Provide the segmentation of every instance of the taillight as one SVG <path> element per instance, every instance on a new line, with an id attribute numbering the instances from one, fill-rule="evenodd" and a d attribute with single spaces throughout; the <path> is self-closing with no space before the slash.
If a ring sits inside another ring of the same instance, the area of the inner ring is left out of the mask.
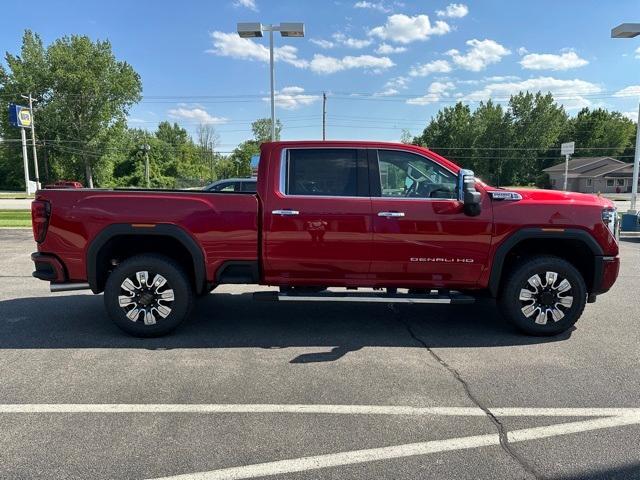
<path id="1" fill-rule="evenodd" d="M 31 205 L 32 220 L 32 224 L 34 240 L 38 243 L 44 241 L 47 231 L 50 213 L 50 204 L 48 201 L 34 200 Z"/>

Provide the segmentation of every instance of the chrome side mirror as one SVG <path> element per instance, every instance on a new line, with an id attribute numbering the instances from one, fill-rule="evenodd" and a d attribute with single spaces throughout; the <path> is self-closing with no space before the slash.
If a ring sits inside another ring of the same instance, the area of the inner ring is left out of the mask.
<path id="1" fill-rule="evenodd" d="M 461 169 L 458 175 L 458 200 L 463 203 L 464 213 L 469 216 L 476 216 L 480 214 L 481 210 L 481 194 L 475 188 L 475 178 L 473 170 Z"/>

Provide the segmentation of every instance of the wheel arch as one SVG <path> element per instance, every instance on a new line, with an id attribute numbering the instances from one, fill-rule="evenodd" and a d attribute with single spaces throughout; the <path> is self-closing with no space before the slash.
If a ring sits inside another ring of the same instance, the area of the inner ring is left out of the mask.
<path id="1" fill-rule="evenodd" d="M 104 228 L 91 242 L 86 250 L 87 280 L 93 293 L 99 293 L 103 291 L 106 280 L 108 266 L 105 265 L 105 257 L 110 247 L 116 242 L 145 239 L 157 245 L 157 250 L 152 246 L 150 251 L 138 252 L 133 247 L 126 257 L 139 253 L 161 253 L 168 254 L 163 251 L 169 246 L 173 246 L 168 256 L 181 261 L 192 281 L 195 292 L 200 293 L 204 290 L 206 282 L 205 256 L 202 250 L 192 236 L 179 226 L 168 224 L 156 224 L 152 226 L 140 226 L 129 224 L 113 224 Z"/>
<path id="2" fill-rule="evenodd" d="M 569 261 L 577 268 L 583 276 L 589 293 L 597 289 L 597 282 L 600 277 L 601 261 L 604 252 L 593 236 L 584 230 L 576 229 L 564 229 L 524 228 L 513 233 L 502 242 L 494 254 L 488 286 L 491 296 L 497 297 L 506 273 L 510 267 L 513 256 L 524 251 L 527 247 L 531 247 L 530 252 L 534 254 L 555 254 Z"/>

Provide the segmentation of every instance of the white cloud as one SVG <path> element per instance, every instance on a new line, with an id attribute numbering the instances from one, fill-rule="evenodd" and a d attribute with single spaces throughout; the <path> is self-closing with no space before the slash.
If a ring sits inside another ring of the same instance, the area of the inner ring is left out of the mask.
<path id="1" fill-rule="evenodd" d="M 619 97 L 630 97 L 639 96 L 640 98 L 640 85 L 634 85 L 623 88 L 614 93 L 614 96 Z"/>
<path id="2" fill-rule="evenodd" d="M 293 110 L 305 106 L 310 105 L 319 100 L 320 96 L 314 95 L 304 94 L 304 88 L 296 86 L 288 86 L 290 87 L 285 87 L 280 90 L 275 92 L 275 102 L 277 106 L 284 109 Z M 267 102 L 271 101 L 269 96 L 262 99 Z"/>
<path id="3" fill-rule="evenodd" d="M 354 4 L 354 8 L 367 9 L 371 9 L 379 11 L 385 13 L 391 12 L 391 9 L 382 2 L 359 1 Z"/>
<path id="4" fill-rule="evenodd" d="M 256 6 L 255 0 L 234 0 L 233 5 L 235 7 L 244 7 L 249 9 L 253 11 L 258 11 L 257 4 Z"/>
<path id="5" fill-rule="evenodd" d="M 341 59 L 320 54 L 315 54 L 310 63 L 310 67 L 313 72 L 323 74 L 329 74 L 348 69 L 361 68 L 376 71 L 380 71 L 391 67 L 395 65 L 393 61 L 387 57 L 377 57 L 370 55 L 350 56 L 346 56 Z"/>
<path id="6" fill-rule="evenodd" d="M 579 79 L 567 80 L 550 77 L 538 77 L 519 81 L 489 83 L 479 90 L 472 92 L 464 97 L 465 100 L 486 100 L 490 98 L 497 100 L 507 100 L 512 95 L 527 91 L 534 93 L 540 91 L 543 93 L 551 92 L 557 101 L 562 104 L 568 109 L 576 109 L 591 106 L 591 102 L 582 95 L 598 93 L 602 91 L 602 88 L 596 84 Z"/>
<path id="7" fill-rule="evenodd" d="M 497 42 L 488 39 L 482 40 L 472 39 L 464 43 L 470 47 L 466 54 L 462 54 L 456 49 L 449 50 L 446 54 L 450 56 L 453 62 L 461 68 L 472 71 L 481 71 L 491 64 L 499 62 L 504 57 L 512 52 Z"/>
<path id="8" fill-rule="evenodd" d="M 263 45 L 255 42 L 253 40 L 239 37 L 236 33 L 228 33 L 215 31 L 210 34 L 212 38 L 214 48 L 206 51 L 219 56 L 226 56 L 239 59 L 252 60 L 267 62 L 269 61 L 269 49 Z M 297 48 L 290 45 L 274 48 L 274 57 L 275 61 L 281 61 L 292 65 L 299 68 L 304 68 L 308 67 L 308 61 L 301 59 L 297 57 Z"/>
<path id="9" fill-rule="evenodd" d="M 590 62 L 580 57 L 574 51 L 568 51 L 559 55 L 553 54 L 538 54 L 534 53 L 525 55 L 520 62 L 519 62 L 524 69 L 535 70 L 551 70 L 556 71 L 577 68 L 587 65 Z"/>
<path id="10" fill-rule="evenodd" d="M 416 105 L 425 105 L 439 101 L 443 97 L 451 97 L 451 92 L 456 86 L 451 82 L 434 82 L 428 87 L 426 95 L 418 97 L 411 98 L 406 101 L 407 104 Z"/>
<path id="11" fill-rule="evenodd" d="M 630 111 L 628 112 L 622 112 L 623 115 L 631 120 L 635 122 L 638 122 L 638 111 Z"/>
<path id="12" fill-rule="evenodd" d="M 392 78 L 388 81 L 385 84 L 382 91 L 375 93 L 374 96 L 390 96 L 398 94 L 402 90 L 406 89 L 408 85 L 410 79 L 405 76 L 398 76 Z"/>
<path id="13" fill-rule="evenodd" d="M 504 82 L 511 81 L 520 80 L 520 77 L 513 75 L 505 75 L 501 76 L 492 76 L 486 77 L 481 81 L 486 82 Z"/>
<path id="14" fill-rule="evenodd" d="M 464 4 L 460 4 L 452 3 L 447 6 L 445 10 L 439 10 L 435 13 L 440 17 L 457 18 L 461 18 L 467 15 L 469 11 L 468 7 Z"/>
<path id="15" fill-rule="evenodd" d="M 447 34 L 450 30 L 450 26 L 446 22 L 438 20 L 432 25 L 428 15 L 417 15 L 412 17 L 402 14 L 395 14 L 388 17 L 385 25 L 377 26 L 369 31 L 369 35 L 373 36 L 396 43 L 407 44 L 416 41 L 427 40 L 430 36 Z"/>
<path id="16" fill-rule="evenodd" d="M 331 41 L 323 39 L 310 39 L 311 42 L 315 44 L 324 49 L 329 49 L 334 47 L 335 43 Z"/>
<path id="17" fill-rule="evenodd" d="M 527 49 L 524 47 L 519 47 L 517 51 L 518 55 L 522 55 L 521 56 L 526 54 L 529 53 Z"/>
<path id="18" fill-rule="evenodd" d="M 640 59 L 640 47 L 638 47 L 635 51 L 635 57 L 636 59 Z"/>
<path id="19" fill-rule="evenodd" d="M 226 123 L 229 119 L 222 117 L 215 117 L 210 114 L 200 105 L 179 104 L 177 108 L 169 109 L 167 113 L 169 117 L 174 119 L 191 120 L 199 123 L 208 124 L 221 124 Z"/>
<path id="20" fill-rule="evenodd" d="M 430 62 L 413 66 L 409 71 L 409 75 L 415 77 L 422 77 L 427 76 L 433 73 L 446 73 L 451 72 L 452 68 L 449 62 L 445 60 L 437 60 Z"/>
<path id="21" fill-rule="evenodd" d="M 371 45 L 372 41 L 371 39 L 359 39 L 348 37 L 345 34 L 337 32 L 332 35 L 332 37 L 335 41 L 347 47 L 351 48 L 360 49 L 365 47 Z"/>
<path id="22" fill-rule="evenodd" d="M 376 53 L 385 55 L 388 54 L 401 53 L 405 52 L 408 48 L 400 46 L 396 47 L 395 47 L 386 43 L 383 43 L 379 45 L 375 51 Z"/>

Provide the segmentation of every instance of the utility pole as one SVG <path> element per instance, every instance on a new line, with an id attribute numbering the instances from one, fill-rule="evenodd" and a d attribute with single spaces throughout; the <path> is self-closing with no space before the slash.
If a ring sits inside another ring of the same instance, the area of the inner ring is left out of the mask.
<path id="1" fill-rule="evenodd" d="M 326 101 L 327 99 L 326 92 L 323 92 L 323 103 L 322 124 L 322 141 L 326 140 Z"/>
<path id="2" fill-rule="evenodd" d="M 149 144 L 145 143 L 140 146 L 140 150 L 143 152 L 145 161 L 144 171 L 145 183 L 147 189 L 150 189 L 150 183 L 149 162 L 149 158 L 148 153 L 150 149 L 151 148 Z"/>
<path id="3" fill-rule="evenodd" d="M 34 122 L 33 99 L 31 93 L 29 93 L 28 97 L 21 95 L 23 99 L 24 98 L 29 100 L 29 108 L 31 115 L 31 133 L 34 168 L 36 187 L 38 191 L 40 188 L 40 183 L 38 163 L 36 143 Z"/>

